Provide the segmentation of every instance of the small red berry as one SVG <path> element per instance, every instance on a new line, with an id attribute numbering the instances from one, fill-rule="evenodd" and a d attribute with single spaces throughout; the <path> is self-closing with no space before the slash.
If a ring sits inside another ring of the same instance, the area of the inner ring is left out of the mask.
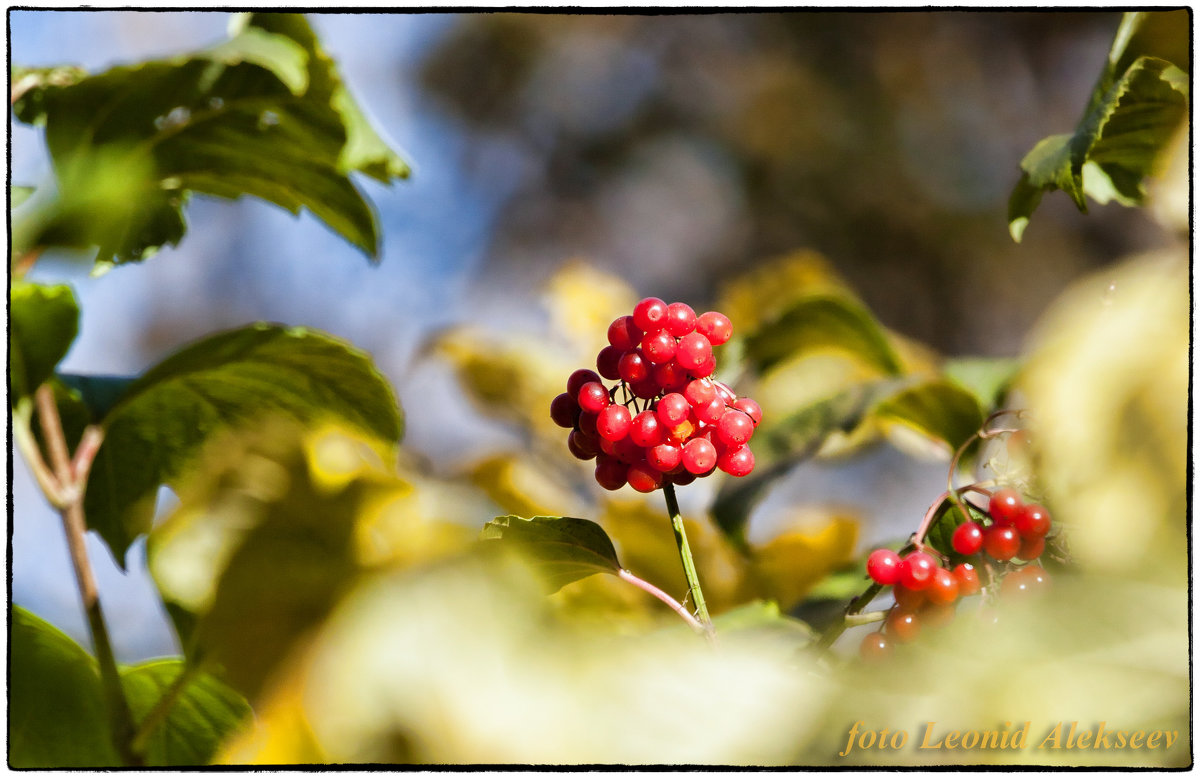
<path id="1" fill-rule="evenodd" d="M 877 549 L 869 555 L 866 566 L 867 574 L 875 583 L 886 586 L 896 585 L 900 580 L 900 571 L 901 559 L 897 553 L 889 549 Z"/>
<path id="2" fill-rule="evenodd" d="M 639 413 L 632 419 L 629 433 L 629 439 L 639 446 L 646 448 L 655 446 L 662 442 L 665 437 L 665 429 L 653 411 L 645 410 Z"/>
<path id="3" fill-rule="evenodd" d="M 961 563 L 954 568 L 953 573 L 958 582 L 960 596 L 969 596 L 977 593 L 982 589 L 979 577 L 978 572 L 973 565 L 966 563 Z"/>
<path id="4" fill-rule="evenodd" d="M 915 639 L 919 633 L 921 625 L 916 613 L 897 607 L 888 614 L 885 624 L 889 635 L 897 642 L 909 642 Z"/>
<path id="5" fill-rule="evenodd" d="M 1014 520 L 1014 526 L 1023 538 L 1038 538 L 1043 537 L 1048 533 L 1051 526 L 1051 519 L 1047 510 L 1039 504 L 1028 504 L 1023 507 Z"/>
<path id="6" fill-rule="evenodd" d="M 717 451 L 711 442 L 704 438 L 693 438 L 684 444 L 682 454 L 682 464 L 687 471 L 696 475 L 705 475 L 713 469 L 717 461 Z"/>
<path id="7" fill-rule="evenodd" d="M 646 379 L 628 384 L 630 391 L 637 397 L 643 399 L 651 399 L 657 396 L 660 390 L 658 384 L 652 377 L 648 375 Z"/>
<path id="8" fill-rule="evenodd" d="M 573 428 L 576 424 L 580 411 L 577 400 L 571 394 L 563 393 L 555 397 L 550 406 L 550 415 L 553 422 L 557 425 L 564 428 Z"/>
<path id="9" fill-rule="evenodd" d="M 676 337 L 681 337 L 690 333 L 695 329 L 697 317 L 693 309 L 685 303 L 675 302 L 668 306 L 666 321 L 666 327 L 670 334 Z"/>
<path id="10" fill-rule="evenodd" d="M 745 413 L 749 416 L 756 426 L 762 421 L 762 411 L 760 406 L 752 399 L 743 397 L 736 400 L 731 406 Z"/>
<path id="11" fill-rule="evenodd" d="M 907 588 L 915 590 L 924 590 L 932 581 L 934 572 L 938 567 L 937 563 L 932 556 L 924 552 L 917 551 L 910 553 L 903 558 L 901 566 L 901 584 Z"/>
<path id="12" fill-rule="evenodd" d="M 744 477 L 753 471 L 755 463 L 754 456 L 749 446 L 742 445 L 729 448 L 719 454 L 717 462 L 718 468 L 730 475 L 736 477 Z"/>
<path id="13" fill-rule="evenodd" d="M 661 486 L 663 477 L 662 472 L 644 463 L 630 465 L 627 472 L 627 480 L 629 485 L 637 491 L 648 494 Z"/>
<path id="14" fill-rule="evenodd" d="M 652 376 L 654 381 L 663 392 L 682 392 L 690 381 L 687 371 L 680 367 L 676 361 L 672 359 L 662 364 L 655 365 L 652 370 Z"/>
<path id="15" fill-rule="evenodd" d="M 619 489 L 627 483 L 628 465 L 614 458 L 601 453 L 597 458 L 595 473 L 595 480 L 604 488 L 611 491 Z"/>
<path id="16" fill-rule="evenodd" d="M 1010 488 L 1002 488 L 993 492 L 989 501 L 988 511 L 994 522 L 998 524 L 1011 524 L 1016 518 L 1023 504 L 1020 495 L 1014 490 Z"/>
<path id="17" fill-rule="evenodd" d="M 712 376 L 715 371 L 716 365 L 715 357 L 710 354 L 699 367 L 689 370 L 693 377 L 698 378 L 708 378 Z"/>
<path id="18" fill-rule="evenodd" d="M 644 381 L 650 377 L 650 365 L 640 350 L 635 350 L 624 353 L 619 360 L 618 369 L 620 378 L 629 384 L 633 384 Z"/>
<path id="19" fill-rule="evenodd" d="M 1001 585 L 1001 594 L 1005 597 L 1021 597 L 1037 593 L 1044 590 L 1049 585 L 1049 578 L 1045 570 L 1039 565 L 1031 564 L 1014 571 L 1005 577 Z"/>
<path id="20" fill-rule="evenodd" d="M 893 596 L 897 605 L 901 608 L 911 611 L 915 611 L 926 602 L 925 592 L 908 588 L 901 583 L 893 587 Z"/>
<path id="21" fill-rule="evenodd" d="M 613 442 L 618 441 L 626 437 L 631 426 L 632 418 L 629 410 L 623 405 L 613 404 L 602 410 L 597 416 L 597 430 L 601 438 Z"/>
<path id="22" fill-rule="evenodd" d="M 711 311 L 700 315 L 696 322 L 696 331 L 703 336 L 714 346 L 720 345 L 728 341 L 732 333 L 732 326 L 729 319 L 721 313 Z"/>
<path id="23" fill-rule="evenodd" d="M 931 603 L 945 605 L 953 602 L 957 599 L 959 592 L 959 585 L 954 575 L 944 568 L 939 567 L 934 572 L 933 579 L 925 590 L 926 597 Z"/>
<path id="24" fill-rule="evenodd" d="M 952 536 L 952 546 L 957 553 L 967 556 L 973 555 L 979 552 L 983 544 L 983 531 L 981 526 L 973 521 L 967 521 L 957 527 Z"/>
<path id="25" fill-rule="evenodd" d="M 625 350 L 610 345 L 603 348 L 599 353 L 597 357 L 597 370 L 602 377 L 609 380 L 616 380 L 620 378 L 619 365 L 620 360 L 625 353 Z"/>
<path id="26" fill-rule="evenodd" d="M 691 411 L 691 407 L 685 397 L 678 393 L 669 393 L 661 398 L 657 403 L 656 412 L 660 421 L 670 429 L 674 429 L 687 420 Z"/>
<path id="27" fill-rule="evenodd" d="M 675 472 L 669 473 L 664 480 L 670 480 L 674 485 L 681 486 L 686 486 L 694 482 L 697 476 L 685 469 L 680 465 Z"/>
<path id="28" fill-rule="evenodd" d="M 684 336 L 678 341 L 675 357 L 682 368 L 697 373 L 712 355 L 710 342 L 701 334 L 694 332 Z"/>
<path id="29" fill-rule="evenodd" d="M 1027 537 L 1022 539 L 1018 550 L 1016 556 L 1022 560 L 1031 561 L 1040 557 L 1044 550 L 1045 546 L 1045 539 L 1042 537 Z"/>
<path id="30" fill-rule="evenodd" d="M 710 381 L 706 379 L 696 379 L 688 382 L 683 392 L 684 396 L 692 407 L 697 407 L 708 404 L 717 397 L 717 390 L 714 384 Z"/>
<path id="31" fill-rule="evenodd" d="M 730 445 L 742 445 L 749 441 L 753 435 L 755 426 L 750 417 L 745 413 L 735 409 L 731 409 L 723 413 L 719 420 L 717 428 L 718 434 L 724 442 Z"/>
<path id="32" fill-rule="evenodd" d="M 578 369 L 572 373 L 567 382 L 567 393 L 573 396 L 578 396 L 580 389 L 586 384 L 592 382 L 600 382 L 601 378 L 595 371 L 584 369 Z"/>
<path id="33" fill-rule="evenodd" d="M 581 387 L 577 396 L 578 404 L 582 411 L 589 413 L 597 414 L 611 403 L 608 392 L 600 382 L 588 382 Z"/>
<path id="34" fill-rule="evenodd" d="M 1016 555 L 1021 545 L 1020 537 L 1013 527 L 1003 524 L 990 526 L 984 533 L 984 548 L 989 556 L 998 561 L 1008 561 Z"/>
<path id="35" fill-rule="evenodd" d="M 594 441 L 599 441 L 600 439 L 596 425 L 597 415 L 588 413 L 580 413 L 575 430 L 580 432 L 582 436 Z"/>
<path id="36" fill-rule="evenodd" d="M 674 358 L 676 350 L 676 340 L 667 330 L 657 330 L 645 334 L 641 342 L 641 350 L 649 362 L 656 365 L 666 363 Z"/>
<path id="37" fill-rule="evenodd" d="M 672 442 L 664 442 L 647 449 L 646 456 L 647 463 L 656 469 L 665 473 L 674 469 L 679 466 L 682 460 L 682 447 Z"/>
<path id="38" fill-rule="evenodd" d="M 719 424 L 726 411 L 726 407 L 723 400 L 718 396 L 707 404 L 694 408 L 694 413 L 697 420 L 706 424 L 715 425 Z"/>
<path id="39" fill-rule="evenodd" d="M 573 456 L 581 460 L 589 460 L 595 458 L 599 452 L 599 446 L 596 440 L 590 439 L 585 436 L 578 430 L 572 430 L 568 437 L 567 443 L 568 449 Z"/>
<path id="40" fill-rule="evenodd" d="M 649 297 L 638 302 L 634 309 L 632 318 L 635 325 L 644 332 L 661 328 L 665 325 L 669 306 L 662 300 L 655 297 Z"/>
<path id="41" fill-rule="evenodd" d="M 931 602 L 920 611 L 921 624 L 923 629 L 937 629 L 948 625 L 953 619 L 956 613 L 956 609 L 953 603 L 937 603 Z"/>
<path id="42" fill-rule="evenodd" d="M 881 660 L 889 656 L 892 652 L 892 644 L 882 632 L 869 632 L 863 639 L 859 647 L 859 654 L 863 660 L 872 662 Z"/>
<path id="43" fill-rule="evenodd" d="M 613 346 L 623 352 L 634 349 L 642 338 L 643 332 L 635 323 L 632 316 L 622 316 L 612 322 L 607 333 L 608 342 Z"/>

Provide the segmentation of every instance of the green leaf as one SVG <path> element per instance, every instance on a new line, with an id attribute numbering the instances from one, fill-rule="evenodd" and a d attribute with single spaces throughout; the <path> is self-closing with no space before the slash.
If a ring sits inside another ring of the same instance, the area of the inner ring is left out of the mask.
<path id="1" fill-rule="evenodd" d="M 8 743 L 10 765 L 15 768 L 91 768 L 119 766 L 120 760 L 112 743 L 99 675 L 94 659 L 68 636 L 47 622 L 18 606 L 13 606 L 10 639 Z"/>
<path id="2" fill-rule="evenodd" d="M 901 364 L 882 327 L 862 305 L 842 295 L 820 294 L 804 298 L 787 308 L 781 316 L 761 327 L 745 340 L 746 358 L 760 371 L 765 371 L 787 358 L 806 351 L 827 348 L 840 349 L 854 354 L 888 374 L 896 375 L 902 372 Z"/>
<path id="3" fill-rule="evenodd" d="M 716 630 L 722 637 L 739 633 L 749 633 L 759 639 L 771 635 L 784 637 L 802 644 L 808 643 L 812 638 L 812 631 L 805 622 L 788 616 L 782 613 L 778 603 L 773 600 L 753 600 L 716 616 L 713 621 Z"/>
<path id="4" fill-rule="evenodd" d="M 133 376 L 82 375 L 59 373 L 57 378 L 65 388 L 70 390 L 87 410 L 90 422 L 97 423 L 101 422 L 121 399 L 137 379 Z"/>
<path id="5" fill-rule="evenodd" d="M 104 419 L 105 438 L 94 463 L 84 503 L 90 527 L 99 532 L 120 562 L 132 541 L 150 528 L 159 484 L 175 485 L 202 447 L 217 432 L 277 414 L 309 423 L 328 418 L 341 420 L 392 443 L 400 439 L 404 423 L 391 388 L 365 354 L 336 339 L 310 330 L 259 324 L 211 336 L 172 355 L 128 386 Z"/>
<path id="6" fill-rule="evenodd" d="M 16 397 L 30 395 L 44 382 L 52 376 L 54 369 L 67 353 L 78 332 L 79 308 L 71 288 L 65 285 L 47 286 L 14 280 L 11 287 L 10 302 L 11 386 Z"/>
<path id="7" fill-rule="evenodd" d="M 481 539 L 497 541 L 519 549 L 532 559 L 537 570 L 543 576 L 550 591 L 555 591 L 570 583 L 597 573 L 618 573 L 621 569 L 613 544 L 603 529 L 594 522 L 580 518 L 539 516 L 528 519 L 510 515 L 493 519 L 481 530 Z"/>
<path id="8" fill-rule="evenodd" d="M 925 538 L 927 543 L 944 555 L 950 558 L 953 564 L 961 560 L 971 561 L 954 551 L 952 543 L 952 537 L 955 529 L 968 520 L 961 511 L 947 498 L 937 510 Z M 983 515 L 964 499 L 963 504 L 966 508 L 972 520 L 983 522 Z"/>
<path id="9" fill-rule="evenodd" d="M 968 357 L 949 359 L 943 364 L 944 376 L 972 393 L 982 408 L 988 411 L 998 408 L 1016 377 L 1021 364 L 1017 359 L 1007 358 Z"/>
<path id="10" fill-rule="evenodd" d="M 979 403 L 971 393 L 955 384 L 942 380 L 934 380 L 910 387 L 881 401 L 873 410 L 873 415 L 885 423 L 900 424 L 944 445 L 948 455 L 954 452 L 982 426 L 984 415 Z"/>
<path id="11" fill-rule="evenodd" d="M 177 659 L 158 659 L 121 669 L 121 681 L 135 721 L 143 721 L 165 695 L 173 692 L 173 687 L 185 670 L 192 675 L 184 684 L 165 718 L 153 731 L 146 744 L 145 756 L 147 764 L 153 766 L 192 766 L 209 764 L 222 740 L 237 729 L 252 713 L 246 701 L 230 688 L 209 674 L 188 669 L 184 661 Z"/>
<path id="12" fill-rule="evenodd" d="M 192 191 L 233 199 L 248 194 L 270 201 L 296 214 L 304 207 L 373 259 L 378 254 L 379 238 L 374 213 L 348 174 L 359 170 L 385 183 L 408 174 L 407 167 L 370 128 L 342 84 L 331 60 L 322 53 L 305 17 L 286 13 L 241 17 L 230 40 L 197 54 L 115 68 L 89 77 L 74 71 L 22 71 L 20 95 L 13 107 L 19 120 L 44 125 L 62 199 L 23 234 L 24 246 L 97 244 L 99 264 L 141 260 L 165 244 L 176 244 L 186 231 L 182 208 Z M 120 193 L 120 198 L 94 196 L 94 192 Z"/>
<path id="13" fill-rule="evenodd" d="M 1021 162 L 1022 175 L 1009 199 L 1009 229 L 1018 243 L 1044 192 L 1060 189 L 1069 194 L 1081 212 L 1087 210 L 1085 195 L 1103 204 L 1114 199 L 1124 205 L 1141 205 L 1145 199 L 1144 179 L 1155 173 L 1159 156 L 1188 114 L 1189 80 L 1186 71 L 1189 22 L 1186 11 L 1167 13 L 1129 13 L 1123 18 L 1107 62 L 1090 97 L 1084 115 L 1073 133 L 1048 137 L 1037 144 Z"/>

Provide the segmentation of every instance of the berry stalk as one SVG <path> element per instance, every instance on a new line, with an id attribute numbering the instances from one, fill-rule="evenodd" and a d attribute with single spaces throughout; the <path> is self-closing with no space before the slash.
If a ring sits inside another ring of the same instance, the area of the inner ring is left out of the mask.
<path id="1" fill-rule="evenodd" d="M 698 577 L 675 494 L 673 484 L 666 482 L 662 487 L 671 521 L 690 594 L 696 610 L 697 616 L 711 640 L 716 636 L 700 585 Z"/>

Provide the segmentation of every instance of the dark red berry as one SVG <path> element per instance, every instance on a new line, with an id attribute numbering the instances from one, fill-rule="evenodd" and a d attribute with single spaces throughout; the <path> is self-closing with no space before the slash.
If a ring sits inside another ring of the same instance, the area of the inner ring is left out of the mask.
<path id="1" fill-rule="evenodd" d="M 921 624 L 917 617 L 916 613 L 898 607 L 892 609 L 885 621 L 887 632 L 896 642 L 909 642 L 915 639 L 919 633 Z"/>
<path id="2" fill-rule="evenodd" d="M 921 590 L 916 590 L 906 587 L 901 583 L 893 587 L 893 595 L 897 605 L 901 608 L 911 611 L 915 611 L 926 602 L 925 592 Z"/>
<path id="3" fill-rule="evenodd" d="M 1051 526 L 1051 519 L 1047 510 L 1039 504 L 1028 504 L 1023 506 L 1014 521 L 1014 526 L 1022 537 L 1027 539 L 1044 537 L 1048 533 Z"/>
<path id="4" fill-rule="evenodd" d="M 625 406 L 613 404 L 602 410 L 597 416 L 597 430 L 601 438 L 613 442 L 618 441 L 626 437 L 631 426 L 632 418 L 630 412 Z"/>
<path id="5" fill-rule="evenodd" d="M 644 381 L 650 377 L 649 371 L 650 365 L 640 350 L 635 350 L 624 353 L 619 360 L 618 369 L 620 378 L 626 382 L 632 384 Z"/>
<path id="6" fill-rule="evenodd" d="M 717 451 L 711 442 L 703 438 L 693 438 L 684 444 L 682 454 L 682 464 L 688 472 L 698 475 L 704 475 L 713 469 L 717 460 Z"/>
<path id="7" fill-rule="evenodd" d="M 586 437 L 578 430 L 572 430 L 568 437 L 567 445 L 571 454 L 578 459 L 583 460 L 589 460 L 595 458 L 599 452 L 599 446 L 596 440 L 590 439 Z"/>
<path id="8" fill-rule="evenodd" d="M 1010 488 L 1002 488 L 993 492 L 989 501 L 988 511 L 994 522 L 998 524 L 1011 524 L 1015 520 L 1023 505 L 1020 495 L 1014 490 Z"/>
<path id="9" fill-rule="evenodd" d="M 666 475 L 664 480 L 668 480 L 676 486 L 687 486 L 696 480 L 697 476 L 685 469 L 680 465 L 675 471 Z"/>
<path id="10" fill-rule="evenodd" d="M 595 480 L 604 488 L 611 491 L 619 489 L 627 483 L 628 465 L 614 458 L 601 453 L 597 458 L 595 473 Z"/>
<path id="11" fill-rule="evenodd" d="M 611 345 L 623 352 L 635 349 L 642 337 L 643 331 L 635 324 L 632 316 L 622 316 L 612 322 L 607 333 L 608 341 Z"/>
<path id="12" fill-rule="evenodd" d="M 648 494 L 661 486 L 663 477 L 662 472 L 655 469 L 644 463 L 630 465 L 627 472 L 627 480 L 629 485 L 637 491 Z"/>
<path id="13" fill-rule="evenodd" d="M 652 376 L 647 376 L 645 379 L 628 384 L 630 391 L 637 397 L 643 399 L 651 399 L 657 396 L 660 390 L 658 384 Z"/>
<path id="14" fill-rule="evenodd" d="M 897 553 L 888 549 L 877 549 L 869 555 L 866 566 L 867 574 L 875 583 L 886 586 L 896 585 L 900 580 L 900 569 L 901 559 Z"/>
<path id="15" fill-rule="evenodd" d="M 567 393 L 577 397 L 581 388 L 586 384 L 592 382 L 600 383 L 601 377 L 594 371 L 586 369 L 578 369 L 572 373 L 567 382 Z"/>
<path id="16" fill-rule="evenodd" d="M 655 446 L 662 442 L 665 437 L 665 429 L 653 411 L 645 410 L 636 415 L 632 420 L 629 432 L 629 437 L 635 444 L 647 448 Z"/>
<path id="17" fill-rule="evenodd" d="M 690 379 L 687 372 L 673 359 L 665 363 L 654 366 L 652 370 L 652 378 L 664 393 L 677 392 L 682 392 L 688 384 Z"/>
<path id="18" fill-rule="evenodd" d="M 1007 561 L 1016 556 L 1021 544 L 1020 538 L 1014 527 L 1004 524 L 990 526 L 984 533 L 984 548 L 989 556 L 998 561 Z"/>
<path id="19" fill-rule="evenodd" d="M 1042 537 L 1027 537 L 1022 539 L 1018 550 L 1016 556 L 1022 560 L 1031 561 L 1040 557 L 1044 550 L 1045 546 L 1045 539 Z"/>
<path id="20" fill-rule="evenodd" d="M 938 566 L 934 558 L 925 552 L 916 551 L 910 553 L 903 558 L 901 565 L 901 584 L 907 588 L 915 590 L 924 590 L 931 582 Z"/>
<path id="21" fill-rule="evenodd" d="M 728 341 L 732 333 L 732 326 L 729 319 L 721 313 L 711 311 L 700 315 L 697 319 L 696 326 L 696 332 L 702 335 L 714 346 L 721 345 Z"/>
<path id="22" fill-rule="evenodd" d="M 666 303 L 657 297 L 648 297 L 638 302 L 633 311 L 633 323 L 644 332 L 662 328 L 666 322 L 668 307 Z"/>
<path id="23" fill-rule="evenodd" d="M 701 334 L 694 332 L 684 336 L 679 340 L 675 355 L 677 362 L 685 369 L 694 373 L 699 372 L 712 355 L 710 342 Z"/>
<path id="24" fill-rule="evenodd" d="M 859 654 L 862 659 L 871 662 L 880 661 L 892 654 L 892 644 L 882 632 L 869 632 L 863 639 L 859 647 Z"/>
<path id="25" fill-rule="evenodd" d="M 697 317 L 693 309 L 685 303 L 675 302 L 668 306 L 666 321 L 666 329 L 675 337 L 681 337 L 690 333 L 695 329 Z"/>
<path id="26" fill-rule="evenodd" d="M 621 378 L 619 370 L 619 361 L 626 351 L 610 345 L 603 348 L 599 353 L 597 357 L 597 370 L 602 377 L 609 380 L 616 380 Z"/>
<path id="27" fill-rule="evenodd" d="M 596 425 L 597 415 L 588 413 L 580 413 L 576 426 L 576 430 L 580 432 L 582 436 L 594 441 L 600 440 L 599 434 Z"/>
<path id="28" fill-rule="evenodd" d="M 983 546 L 983 529 L 979 524 L 973 521 L 967 521 L 957 527 L 952 536 L 952 546 L 957 553 L 967 556 L 977 554 Z"/>
<path id="29" fill-rule="evenodd" d="M 580 411 L 576 398 L 569 394 L 563 393 L 555 397 L 550 406 L 550 415 L 553 422 L 557 425 L 564 428 L 573 428 L 576 424 Z"/>

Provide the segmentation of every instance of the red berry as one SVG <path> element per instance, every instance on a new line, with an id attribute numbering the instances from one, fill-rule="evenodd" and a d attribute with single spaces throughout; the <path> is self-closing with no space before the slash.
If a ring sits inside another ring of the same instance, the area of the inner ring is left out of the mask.
<path id="1" fill-rule="evenodd" d="M 627 480 L 629 485 L 639 492 L 648 493 L 653 491 L 662 485 L 663 473 L 644 463 L 639 463 L 629 466 L 627 474 Z"/>
<path id="2" fill-rule="evenodd" d="M 755 462 L 753 453 L 748 446 L 741 446 L 731 447 L 720 453 L 717 462 L 718 468 L 734 477 L 744 477 L 753 471 Z"/>
<path id="3" fill-rule="evenodd" d="M 589 413 L 597 414 L 611 403 L 608 392 L 600 382 L 588 382 L 581 387 L 578 393 L 577 400 L 582 411 Z"/>
<path id="4" fill-rule="evenodd" d="M 682 392 L 690 380 L 687 372 L 673 359 L 661 364 L 655 365 L 652 370 L 653 379 L 663 392 L 667 393 L 674 392 Z"/>
<path id="5" fill-rule="evenodd" d="M 936 629 L 948 625 L 953 619 L 956 613 L 956 607 L 951 603 L 930 603 L 920 611 L 921 624 L 923 629 Z"/>
<path id="6" fill-rule="evenodd" d="M 692 407 L 697 407 L 708 404 L 717 397 L 717 391 L 712 382 L 705 379 L 696 379 L 688 382 L 683 392 L 684 396 Z"/>
<path id="7" fill-rule="evenodd" d="M 1022 560 L 1031 561 L 1040 557 L 1044 550 L 1045 546 L 1045 539 L 1042 537 L 1027 537 L 1022 539 L 1018 550 L 1016 556 Z"/>
<path id="8" fill-rule="evenodd" d="M 979 552 L 983 545 L 983 531 L 981 526 L 973 521 L 967 521 L 957 527 L 952 536 L 952 546 L 957 553 L 967 556 L 973 555 Z"/>
<path id="9" fill-rule="evenodd" d="M 1020 537 L 1014 528 L 1007 525 L 1001 524 L 989 527 L 984 533 L 984 548 L 989 556 L 998 561 L 1008 561 L 1016 555 L 1021 545 Z"/>
<path id="10" fill-rule="evenodd" d="M 622 316 L 612 322 L 607 333 L 608 341 L 611 345 L 623 352 L 634 349 L 642 338 L 643 332 L 635 323 L 632 316 Z"/>
<path id="11" fill-rule="evenodd" d="M 866 566 L 867 574 L 875 583 L 886 586 L 894 585 L 900 581 L 900 568 L 901 560 L 898 554 L 888 549 L 877 549 L 869 555 Z"/>
<path id="12" fill-rule="evenodd" d="M 697 420 L 706 424 L 717 425 L 719 423 L 726 412 L 726 407 L 723 400 L 718 396 L 710 402 L 704 405 L 696 407 L 694 411 Z"/>
<path id="13" fill-rule="evenodd" d="M 665 476 L 665 480 L 670 480 L 671 483 L 678 486 L 686 486 L 694 482 L 697 476 L 685 469 L 680 465 L 675 472 L 670 473 Z"/>
<path id="14" fill-rule="evenodd" d="M 658 445 L 665 438 L 665 429 L 653 411 L 646 410 L 637 414 L 632 420 L 629 432 L 629 439 L 639 446 L 646 448 Z"/>
<path id="15" fill-rule="evenodd" d="M 614 380 L 621 378 L 619 370 L 619 361 L 626 351 L 610 345 L 603 348 L 599 353 L 597 357 L 597 369 L 600 375 L 605 379 Z"/>
<path id="16" fill-rule="evenodd" d="M 925 590 L 926 597 L 931 603 L 944 605 L 954 602 L 958 595 L 959 586 L 955 577 L 950 571 L 939 567 L 934 572 L 933 579 Z"/>
<path id="17" fill-rule="evenodd" d="M 717 463 L 717 451 L 711 442 L 703 438 L 694 438 L 686 442 L 682 451 L 682 464 L 688 472 L 698 475 L 704 475 L 711 471 Z"/>
<path id="18" fill-rule="evenodd" d="M 926 602 L 925 592 L 920 590 L 916 590 L 906 587 L 902 583 L 893 587 L 893 595 L 898 606 L 903 609 L 911 611 L 915 611 Z"/>
<path id="19" fill-rule="evenodd" d="M 747 414 L 752 420 L 756 426 L 762 421 L 762 411 L 759 405 L 753 400 L 749 398 L 738 398 L 731 406 Z"/>
<path id="20" fill-rule="evenodd" d="M 678 393 L 668 393 L 657 402 L 656 412 L 660 421 L 670 429 L 674 429 L 687 420 L 691 411 L 691 407 L 684 396 Z"/>
<path id="21" fill-rule="evenodd" d="M 642 300 L 635 306 L 632 317 L 634 324 L 644 332 L 662 328 L 666 322 L 668 307 L 664 301 L 655 297 L 649 297 Z"/>
<path id="22" fill-rule="evenodd" d="M 1014 521 L 1014 526 L 1023 538 L 1038 538 L 1043 537 L 1048 533 L 1051 526 L 1051 519 L 1047 510 L 1039 504 L 1028 504 L 1023 506 Z"/>
<path id="23" fill-rule="evenodd" d="M 679 340 L 675 357 L 682 368 L 693 372 L 698 371 L 712 355 L 710 342 L 702 335 L 694 332 L 684 336 Z"/>
<path id="24" fill-rule="evenodd" d="M 593 441 L 599 441 L 600 439 L 596 424 L 597 417 L 596 414 L 584 413 L 580 413 L 575 430 L 580 432 L 582 436 Z"/>
<path id="25" fill-rule="evenodd" d="M 645 334 L 641 342 L 641 349 L 647 360 L 653 364 L 663 364 L 673 359 L 676 351 L 676 340 L 667 330 L 657 330 Z"/>
<path id="26" fill-rule="evenodd" d="M 1001 585 L 1001 594 L 1006 597 L 1021 597 L 1039 592 L 1045 589 L 1049 583 L 1049 578 L 1044 569 L 1039 565 L 1031 564 L 1014 571 L 1005 577 Z"/>
<path id="27" fill-rule="evenodd" d="M 696 332 L 702 335 L 714 346 L 720 345 L 728 341 L 732 333 L 732 326 L 730 320 L 721 313 L 711 311 L 700 315 L 696 322 Z"/>
<path id="28" fill-rule="evenodd" d="M 1020 495 L 1014 490 L 1010 488 L 1001 488 L 992 493 L 989 503 L 988 511 L 995 523 L 1000 524 L 1011 524 L 1016 518 L 1022 507 L 1022 501 Z"/>
<path id="29" fill-rule="evenodd" d="M 977 570 L 973 565 L 966 563 L 961 563 L 954 568 L 953 575 L 957 579 L 960 596 L 969 596 L 977 593 L 982 589 Z"/>
<path id="30" fill-rule="evenodd" d="M 632 418 L 629 410 L 623 405 L 613 404 L 602 410 L 597 416 L 597 430 L 601 438 L 614 443 L 626 437 L 631 426 Z"/>
<path id="31" fill-rule="evenodd" d="M 656 469 L 665 473 L 674 469 L 680 465 L 682 458 L 682 446 L 672 442 L 664 442 L 647 449 L 646 454 L 647 463 Z"/>
<path id="32" fill-rule="evenodd" d="M 580 411 L 577 400 L 571 394 L 563 393 L 555 397 L 550 406 L 550 415 L 553 422 L 557 425 L 564 428 L 571 428 L 575 427 Z"/>
<path id="33" fill-rule="evenodd" d="M 690 333 L 696 328 L 696 315 L 693 309 L 685 303 L 675 302 L 668 306 L 666 321 L 666 327 L 670 334 L 676 337 L 681 337 Z"/>
<path id="34" fill-rule="evenodd" d="M 599 452 L 599 447 L 597 441 L 590 439 L 585 436 L 578 430 L 572 430 L 568 437 L 567 443 L 568 449 L 573 456 L 581 460 L 589 460 L 595 458 Z"/>
<path id="35" fill-rule="evenodd" d="M 920 623 L 915 613 L 902 608 L 896 607 L 888 614 L 885 624 L 889 635 L 897 642 L 909 642 L 916 638 L 920 630 Z"/>
<path id="36" fill-rule="evenodd" d="M 710 354 L 699 367 L 688 371 L 696 378 L 710 378 L 715 371 L 716 364 L 714 356 Z"/>
<path id="37" fill-rule="evenodd" d="M 634 384 L 648 379 L 650 366 L 640 350 L 628 351 L 621 356 L 618 364 L 619 378 L 630 384 Z"/>
<path id="38" fill-rule="evenodd" d="M 859 647 L 859 653 L 861 658 L 866 661 L 879 661 L 889 656 L 892 652 L 892 644 L 882 632 L 869 632 L 863 639 Z"/>
<path id="39" fill-rule="evenodd" d="M 626 464 L 614 458 L 601 453 L 597 458 L 595 473 L 595 480 L 604 488 L 611 491 L 619 489 L 626 484 L 628 468 Z"/>
<path id="40" fill-rule="evenodd" d="M 595 371 L 584 369 L 579 369 L 574 371 L 568 379 L 567 384 L 567 393 L 577 397 L 581 388 L 586 384 L 592 382 L 600 382 L 601 378 Z"/>
<path id="41" fill-rule="evenodd" d="M 652 376 L 647 376 L 645 379 L 628 384 L 630 390 L 636 397 L 644 399 L 651 399 L 657 396 L 660 390 L 658 384 Z"/>
<path id="42" fill-rule="evenodd" d="M 727 410 L 720 417 L 717 428 L 719 436 L 727 444 L 733 446 L 745 444 L 752 437 L 755 427 L 753 422 L 747 414 L 737 410 Z"/>
<path id="43" fill-rule="evenodd" d="M 938 565 L 932 556 L 924 552 L 916 551 L 908 554 L 902 559 L 901 568 L 901 584 L 907 588 L 915 590 L 923 590 L 930 584 Z"/>

